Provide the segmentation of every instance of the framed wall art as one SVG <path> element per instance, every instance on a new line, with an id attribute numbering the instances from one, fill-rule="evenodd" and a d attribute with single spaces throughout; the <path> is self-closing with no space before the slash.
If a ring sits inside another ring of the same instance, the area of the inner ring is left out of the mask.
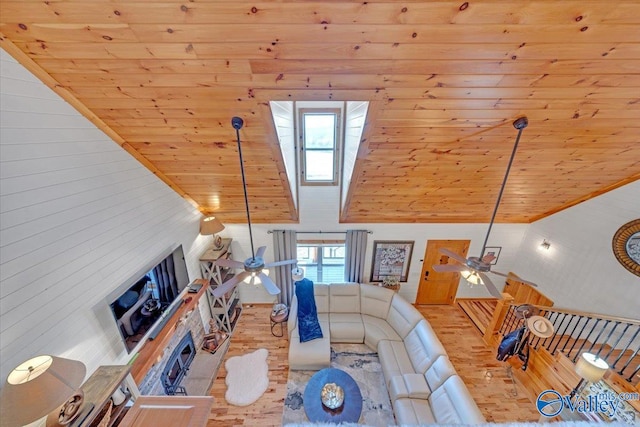
<path id="1" fill-rule="evenodd" d="M 406 282 L 407 280 L 414 243 L 414 241 L 374 241 L 371 278 L 370 282 L 382 282 L 387 277 L 398 277 L 400 282 Z"/>
<path id="2" fill-rule="evenodd" d="M 630 272 L 640 277 L 640 219 L 636 219 L 625 224 L 618 229 L 613 238 L 612 243 L 613 252 L 618 262 L 626 268 Z"/>

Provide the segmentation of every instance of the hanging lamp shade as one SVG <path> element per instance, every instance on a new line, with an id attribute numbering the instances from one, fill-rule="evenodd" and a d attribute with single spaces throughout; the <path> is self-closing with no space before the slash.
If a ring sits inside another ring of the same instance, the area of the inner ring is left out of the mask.
<path id="1" fill-rule="evenodd" d="M 224 226 L 217 217 L 213 216 L 207 216 L 209 217 L 202 218 L 200 224 L 200 234 L 205 235 L 214 235 L 224 230 Z"/>
<path id="2" fill-rule="evenodd" d="M 2 425 L 13 426 L 20 426 L 30 423 L 47 415 L 59 407 L 77 392 L 86 374 L 86 367 L 82 362 L 49 355 L 41 355 L 25 361 L 11 371 L 3 388 L 0 398 L 0 412 L 2 416 Z"/>

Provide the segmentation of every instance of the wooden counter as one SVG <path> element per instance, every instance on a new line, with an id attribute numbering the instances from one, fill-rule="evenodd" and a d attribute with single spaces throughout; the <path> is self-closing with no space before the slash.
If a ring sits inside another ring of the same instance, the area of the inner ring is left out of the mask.
<path id="1" fill-rule="evenodd" d="M 191 283 L 203 285 L 197 293 L 188 293 L 183 297 L 183 301 L 191 297 L 191 300 L 187 303 L 183 303 L 169 319 L 154 340 L 147 341 L 143 346 L 132 365 L 131 373 L 136 383 L 140 384 L 151 367 L 157 362 L 157 358 L 161 355 L 167 346 L 178 323 L 185 313 L 197 308 L 198 302 L 202 296 L 206 294 L 209 285 L 207 280 L 201 279 L 196 279 Z"/>
<path id="2" fill-rule="evenodd" d="M 158 427 L 205 427 L 214 401 L 214 397 L 194 396 L 141 396 L 129 410 L 118 426 L 121 427 L 131 427 L 138 426 L 145 427 L 149 426 Z"/>

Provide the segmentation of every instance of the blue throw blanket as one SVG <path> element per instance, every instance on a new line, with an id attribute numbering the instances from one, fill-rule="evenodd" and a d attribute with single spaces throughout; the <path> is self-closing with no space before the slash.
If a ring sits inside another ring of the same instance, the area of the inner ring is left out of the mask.
<path id="1" fill-rule="evenodd" d="M 313 287 L 313 282 L 305 278 L 295 283 L 295 292 L 298 303 L 298 325 L 300 342 L 306 342 L 314 339 L 323 337 L 322 331 L 318 319 Z"/>

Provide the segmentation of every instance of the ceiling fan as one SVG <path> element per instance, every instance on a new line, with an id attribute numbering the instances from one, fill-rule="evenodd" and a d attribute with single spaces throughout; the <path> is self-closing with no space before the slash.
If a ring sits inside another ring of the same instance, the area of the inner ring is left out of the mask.
<path id="1" fill-rule="evenodd" d="M 498 196 L 496 203 L 484 241 L 481 252 L 479 257 L 470 257 L 466 258 L 445 248 L 440 248 L 440 252 L 459 262 L 462 265 L 450 264 L 434 265 L 433 270 L 437 272 L 459 272 L 471 285 L 480 285 L 484 284 L 489 292 L 496 298 L 501 299 L 502 296 L 488 276 L 484 273 L 492 273 L 501 276 L 508 277 L 507 274 L 491 270 L 491 263 L 496 257 L 490 254 L 485 255 L 486 246 L 507 180 L 512 163 L 514 159 L 523 129 L 527 127 L 529 120 L 525 117 L 520 117 L 513 122 L 513 125 L 518 131 L 513 149 Z M 520 279 L 518 280 L 533 286 L 537 284 Z"/>
<path id="2" fill-rule="evenodd" d="M 266 250 L 266 246 L 262 246 L 258 248 L 257 253 L 254 249 L 246 182 L 239 131 L 243 126 L 244 123 L 241 117 L 233 117 L 231 123 L 236 132 L 244 195 L 246 211 L 251 247 L 251 257 L 242 262 L 231 259 L 220 259 L 216 261 L 216 265 L 236 269 L 244 269 L 241 273 L 237 274 L 216 289 L 216 293 L 223 294 L 229 291 L 237 284 L 242 281 L 257 285 L 262 284 L 269 294 L 276 295 L 281 292 L 277 285 L 269 278 L 267 268 L 297 263 L 297 259 L 294 259 L 265 263 L 263 257 Z"/>

